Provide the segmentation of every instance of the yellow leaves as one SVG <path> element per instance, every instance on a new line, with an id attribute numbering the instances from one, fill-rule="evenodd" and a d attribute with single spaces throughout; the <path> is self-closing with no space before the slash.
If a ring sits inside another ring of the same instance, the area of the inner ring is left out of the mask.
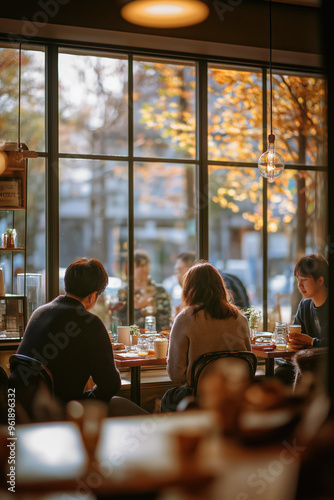
<path id="1" fill-rule="evenodd" d="M 287 224 L 291 222 L 293 218 L 292 215 L 285 215 L 283 218 L 283 222 Z"/>
<path id="2" fill-rule="evenodd" d="M 239 208 L 235 203 L 231 202 L 230 201 L 227 205 L 228 208 L 232 210 L 232 212 L 236 213 L 239 212 Z"/>
<path id="3" fill-rule="evenodd" d="M 249 192 L 249 197 L 251 201 L 251 202 L 255 204 L 257 201 L 257 196 L 256 192 L 252 191 Z"/>
<path id="4" fill-rule="evenodd" d="M 272 222 L 269 222 L 267 228 L 269 233 L 270 232 L 277 232 L 278 228 L 279 227 L 278 222 L 274 221 L 270 221 Z"/>

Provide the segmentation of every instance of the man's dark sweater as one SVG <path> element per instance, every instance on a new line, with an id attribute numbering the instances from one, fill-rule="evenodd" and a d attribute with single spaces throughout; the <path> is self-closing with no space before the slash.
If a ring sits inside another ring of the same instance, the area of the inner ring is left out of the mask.
<path id="1" fill-rule="evenodd" d="M 84 399 L 84 388 L 91 375 L 96 385 L 91 396 L 107 402 L 119 391 L 121 385 L 120 374 L 115 366 L 111 344 L 108 334 L 102 322 L 98 317 L 86 310 L 80 301 L 66 296 L 59 296 L 51 302 L 42 306 L 35 310 L 29 321 L 17 353 L 29 356 L 42 361 L 52 373 L 54 379 L 55 395 L 64 402 L 74 399 Z"/>
<path id="2" fill-rule="evenodd" d="M 307 298 L 300 301 L 294 321 L 294 324 L 301 325 L 301 332 L 314 338 L 315 338 L 313 346 L 316 347 L 324 347 L 328 346 L 328 325 L 329 321 L 328 298 L 322 306 L 316 307 L 312 299 Z"/>

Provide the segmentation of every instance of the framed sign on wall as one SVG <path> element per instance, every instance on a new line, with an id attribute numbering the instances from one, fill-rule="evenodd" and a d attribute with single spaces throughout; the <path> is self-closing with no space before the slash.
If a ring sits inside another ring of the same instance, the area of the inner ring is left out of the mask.
<path id="1" fill-rule="evenodd" d="M 22 207 L 22 194 L 21 179 L 16 177 L 10 178 L 6 178 L 2 177 L 4 178 L 0 178 L 0 208 L 7 207 L 17 208 Z"/>

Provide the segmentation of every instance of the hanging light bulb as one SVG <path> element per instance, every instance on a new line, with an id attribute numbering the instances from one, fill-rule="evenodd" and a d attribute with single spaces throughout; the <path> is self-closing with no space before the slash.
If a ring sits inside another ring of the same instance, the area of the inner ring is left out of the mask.
<path id="1" fill-rule="evenodd" d="M 202 0 L 132 0 L 125 5 L 121 10 L 122 17 L 129 22 L 137 25 L 156 28 L 175 28 L 188 26 L 200 23 L 208 17 L 209 13 L 209 8 Z"/>
<path id="2" fill-rule="evenodd" d="M 281 175 L 284 169 L 284 159 L 280 154 L 275 151 L 275 135 L 271 133 L 268 137 L 268 150 L 261 155 L 258 161 L 258 168 L 262 176 L 268 179 L 269 182 L 273 182 L 275 179 Z"/>
<path id="3" fill-rule="evenodd" d="M 273 98 L 272 97 L 272 41 L 271 10 L 271 0 L 270 0 L 270 4 L 269 13 L 270 20 L 269 24 L 270 28 L 270 61 L 269 65 L 270 73 L 270 133 L 268 137 L 268 150 L 263 153 L 260 157 L 258 161 L 258 168 L 262 176 L 268 179 L 269 182 L 272 182 L 282 174 L 285 166 L 283 157 L 275 151 L 275 135 L 273 134 L 272 121 Z"/>

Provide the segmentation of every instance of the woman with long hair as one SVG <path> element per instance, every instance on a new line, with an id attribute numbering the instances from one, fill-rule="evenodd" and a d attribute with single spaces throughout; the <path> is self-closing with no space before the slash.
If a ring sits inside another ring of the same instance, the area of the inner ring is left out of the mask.
<path id="1" fill-rule="evenodd" d="M 251 351 L 250 334 L 247 318 L 241 314 L 236 306 L 229 302 L 227 289 L 223 279 L 215 267 L 206 261 L 201 260 L 191 267 L 184 276 L 183 291 L 183 303 L 185 307 L 176 317 L 171 330 L 167 363 L 167 370 L 170 378 L 176 384 L 184 384 L 179 387 L 175 387 L 166 392 L 162 400 L 161 407 L 162 411 L 173 411 L 180 400 L 190 394 L 191 370 L 194 360 L 199 356 L 205 353 L 215 351 Z"/>

